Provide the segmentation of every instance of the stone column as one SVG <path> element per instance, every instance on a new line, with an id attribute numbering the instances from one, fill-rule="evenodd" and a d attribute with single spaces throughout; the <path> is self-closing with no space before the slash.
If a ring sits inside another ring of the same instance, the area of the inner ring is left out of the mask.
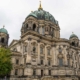
<path id="1" fill-rule="evenodd" d="M 20 52 L 22 53 L 22 57 L 24 53 L 23 50 L 23 40 L 21 43 L 21 47 Z"/>
<path id="2" fill-rule="evenodd" d="M 42 33 L 42 25 L 39 25 L 39 31 L 41 35 Z"/>
<path id="3" fill-rule="evenodd" d="M 41 69 L 36 69 L 36 73 L 38 76 L 41 75 Z"/>
<path id="4" fill-rule="evenodd" d="M 22 56 L 20 60 L 20 64 L 24 64 L 24 59 L 23 54 L 24 56 L 24 52 L 23 49 L 24 51 L 23 40 L 21 43 L 21 47 L 20 51 L 22 54 Z"/>
<path id="5" fill-rule="evenodd" d="M 38 58 L 37 63 L 40 64 L 40 42 L 38 40 Z"/>
<path id="6" fill-rule="evenodd" d="M 58 50 L 59 46 L 56 46 L 55 51 L 55 65 L 58 65 L 58 57 L 59 51 Z"/>
<path id="7" fill-rule="evenodd" d="M 64 59 L 64 65 L 68 65 L 67 58 L 67 53 L 66 49 L 63 49 L 63 53 L 62 51 Z"/>
<path id="8" fill-rule="evenodd" d="M 60 31 L 58 29 L 57 33 L 58 31 L 58 38 L 60 38 Z"/>
<path id="9" fill-rule="evenodd" d="M 28 41 L 28 50 L 27 54 L 26 63 L 30 63 L 31 65 L 31 38 L 29 38 Z"/>
<path id="10" fill-rule="evenodd" d="M 56 38 L 57 37 L 56 30 L 54 30 L 54 34 Z"/>
<path id="11" fill-rule="evenodd" d="M 56 30 L 56 38 L 58 38 L 58 30 Z"/>
<path id="12" fill-rule="evenodd" d="M 45 46 L 45 65 L 48 65 L 47 57 L 47 53 L 46 44 Z"/>
<path id="13" fill-rule="evenodd" d="M 55 66 L 56 64 L 56 50 L 54 46 L 52 46 L 52 65 Z"/>

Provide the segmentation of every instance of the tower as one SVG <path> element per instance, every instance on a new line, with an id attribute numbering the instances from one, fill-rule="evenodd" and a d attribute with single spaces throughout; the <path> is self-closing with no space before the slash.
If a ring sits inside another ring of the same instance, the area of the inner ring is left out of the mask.
<path id="1" fill-rule="evenodd" d="M 8 42 L 9 36 L 8 32 L 4 27 L 3 25 L 3 28 L 0 29 L 0 47 L 8 47 Z"/>
<path id="2" fill-rule="evenodd" d="M 79 45 L 79 37 L 78 39 L 77 35 L 75 35 L 72 31 L 72 34 L 69 39 L 70 39 L 70 42 L 71 46 L 78 47 Z"/>

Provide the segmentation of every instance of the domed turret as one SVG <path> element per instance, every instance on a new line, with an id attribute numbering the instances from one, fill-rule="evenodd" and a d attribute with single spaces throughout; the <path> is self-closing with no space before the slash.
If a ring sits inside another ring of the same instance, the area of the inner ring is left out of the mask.
<path id="1" fill-rule="evenodd" d="M 77 35 L 76 36 L 73 32 L 69 39 L 74 38 L 78 38 Z"/>
<path id="2" fill-rule="evenodd" d="M 8 45 L 8 39 L 9 37 L 8 32 L 4 27 L 3 25 L 3 28 L 0 29 L 0 47 L 7 47 Z"/>
<path id="3" fill-rule="evenodd" d="M 72 46 L 78 47 L 79 43 L 79 40 L 77 35 L 72 32 L 72 34 L 69 39 L 70 39 L 70 42 Z"/>

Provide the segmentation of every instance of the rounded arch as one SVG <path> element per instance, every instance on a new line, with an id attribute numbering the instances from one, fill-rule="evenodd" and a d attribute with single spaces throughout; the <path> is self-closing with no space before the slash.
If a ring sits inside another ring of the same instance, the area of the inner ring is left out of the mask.
<path id="1" fill-rule="evenodd" d="M 75 42 L 72 42 L 71 45 L 74 46 L 75 46 Z"/>
<path id="2" fill-rule="evenodd" d="M 36 31 L 36 24 L 34 22 L 33 27 L 33 31 Z"/>
<path id="3" fill-rule="evenodd" d="M 1 42 L 4 43 L 5 41 L 5 39 L 3 38 L 1 38 Z"/>
<path id="4" fill-rule="evenodd" d="M 49 45 L 45 46 L 49 49 L 51 49 L 51 45 Z"/>
<path id="5" fill-rule="evenodd" d="M 31 43 L 33 45 L 38 45 L 36 40 L 32 40 Z"/>
<path id="6" fill-rule="evenodd" d="M 44 43 L 40 43 L 40 47 L 45 47 Z"/>
<path id="7" fill-rule="evenodd" d="M 28 24 L 26 24 L 26 28 L 28 28 Z"/>

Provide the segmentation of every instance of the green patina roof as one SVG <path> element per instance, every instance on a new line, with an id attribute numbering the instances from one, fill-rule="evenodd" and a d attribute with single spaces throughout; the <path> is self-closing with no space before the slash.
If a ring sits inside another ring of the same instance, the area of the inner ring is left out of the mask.
<path id="1" fill-rule="evenodd" d="M 71 38 L 75 38 L 74 37 L 78 38 L 77 35 L 73 34 L 69 37 Z"/>
<path id="2" fill-rule="evenodd" d="M 56 24 L 58 24 L 58 20 L 57 22 L 54 17 L 48 12 L 43 10 L 44 9 L 39 9 L 37 10 L 32 12 L 26 17 L 32 16 L 36 18 L 42 20 L 40 19 L 44 20 L 48 20 L 54 22 Z"/>
<path id="3" fill-rule="evenodd" d="M 0 31 L 0 33 L 3 33 L 8 34 L 8 32 L 5 28 L 1 28 Z"/>

